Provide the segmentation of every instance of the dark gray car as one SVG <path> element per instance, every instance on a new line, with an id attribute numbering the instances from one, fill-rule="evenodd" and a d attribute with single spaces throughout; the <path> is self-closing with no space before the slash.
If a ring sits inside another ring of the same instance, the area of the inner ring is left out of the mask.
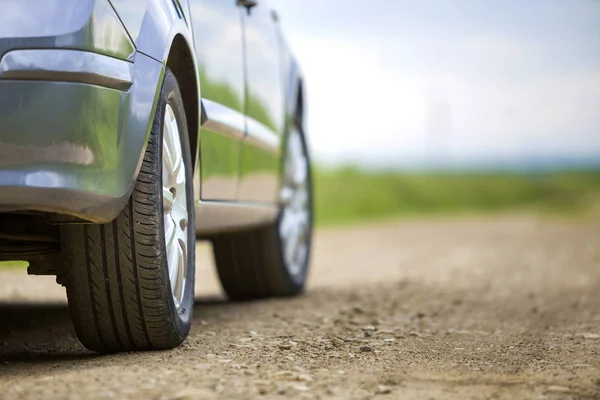
<path id="1" fill-rule="evenodd" d="M 170 348 L 179 345 L 189 333 L 194 301 L 195 239 L 211 239 L 220 280 L 229 298 L 239 300 L 300 294 L 306 281 L 312 234 L 312 196 L 309 159 L 304 133 L 302 77 L 280 31 L 277 14 L 262 0 L 0 0 L 0 260 L 27 260 L 32 275 L 57 275 L 57 282 L 65 286 L 76 334 L 88 349 L 104 352 Z"/>

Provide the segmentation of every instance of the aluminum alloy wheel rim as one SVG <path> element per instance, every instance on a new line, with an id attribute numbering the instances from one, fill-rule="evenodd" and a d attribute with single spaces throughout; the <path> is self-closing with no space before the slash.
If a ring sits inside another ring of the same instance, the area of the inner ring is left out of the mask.
<path id="1" fill-rule="evenodd" d="M 162 160 L 162 188 L 164 223 L 164 231 L 167 257 L 167 264 L 170 283 L 173 298 L 176 308 L 180 307 L 183 299 L 185 288 L 187 269 L 188 221 L 186 181 L 186 174 L 178 125 L 175 114 L 171 106 L 167 103 L 164 119 L 162 149 L 163 153 Z"/>
<path id="2" fill-rule="evenodd" d="M 282 242 L 283 255 L 286 267 L 291 276 L 297 276 L 302 273 L 307 261 L 309 247 L 310 231 L 309 165 L 300 131 L 295 130 L 289 134 L 286 149 L 284 165 L 283 183 L 280 195 L 283 207 L 279 227 L 279 231 Z"/>

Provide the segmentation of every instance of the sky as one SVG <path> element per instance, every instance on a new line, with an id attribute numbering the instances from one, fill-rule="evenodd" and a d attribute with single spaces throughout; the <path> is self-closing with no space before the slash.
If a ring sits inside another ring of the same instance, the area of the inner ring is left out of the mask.
<path id="1" fill-rule="evenodd" d="M 277 11 L 286 37 L 303 70 L 306 84 L 309 142 L 314 155 L 322 163 L 351 163 L 375 167 L 422 165 L 518 164 L 530 160 L 548 160 L 558 163 L 568 160 L 600 160 L 600 0 L 506 0 L 500 1 L 456 0 L 423 0 L 401 1 L 379 0 L 269 0 Z"/>

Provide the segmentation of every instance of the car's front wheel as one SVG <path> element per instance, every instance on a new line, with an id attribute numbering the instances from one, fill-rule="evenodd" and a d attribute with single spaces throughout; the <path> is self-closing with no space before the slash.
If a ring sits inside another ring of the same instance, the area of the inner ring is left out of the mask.
<path id="1" fill-rule="evenodd" d="M 235 300 L 244 300 L 274 296 L 289 296 L 296 295 L 303 291 L 307 279 L 312 239 L 313 208 L 312 201 L 312 187 L 310 161 L 305 138 L 301 129 L 297 127 L 288 136 L 284 147 L 283 172 L 280 194 L 280 210 L 278 218 L 274 223 L 241 232 L 230 233 L 218 236 L 213 239 L 213 248 L 219 276 L 223 287 L 229 298 Z"/>
<path id="2" fill-rule="evenodd" d="M 70 225 L 62 228 L 62 247 L 65 255 L 66 271 L 64 278 L 72 319 L 77 335 L 86 348 L 99 352 L 110 352 L 174 348 L 188 336 L 192 317 L 194 293 L 195 241 L 191 154 L 182 97 L 174 75 L 168 69 L 165 75 L 149 140 L 139 175 L 130 199 L 121 214 L 112 223 L 93 225 Z"/>

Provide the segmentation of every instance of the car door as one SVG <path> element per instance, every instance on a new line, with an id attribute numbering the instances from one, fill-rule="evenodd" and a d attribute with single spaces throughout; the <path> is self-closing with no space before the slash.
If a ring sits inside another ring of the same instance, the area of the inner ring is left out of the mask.
<path id="1" fill-rule="evenodd" d="M 241 150 L 241 144 L 245 134 L 245 81 L 242 21 L 242 10 L 235 0 L 188 0 L 193 26 L 194 42 L 198 65 L 202 102 L 207 120 L 203 121 L 200 133 L 200 145 L 201 149 L 200 160 L 201 189 L 200 198 L 208 200 L 235 200 L 237 192 Z"/>
<path id="2" fill-rule="evenodd" d="M 245 98 L 246 136 L 243 142 L 238 197 L 239 201 L 262 202 L 273 202 L 277 200 L 279 175 L 280 142 L 284 129 L 284 101 L 283 78 L 281 70 L 280 45 L 275 14 L 265 0 L 238 0 L 243 10 L 243 20 L 245 51 L 246 85 Z"/>

